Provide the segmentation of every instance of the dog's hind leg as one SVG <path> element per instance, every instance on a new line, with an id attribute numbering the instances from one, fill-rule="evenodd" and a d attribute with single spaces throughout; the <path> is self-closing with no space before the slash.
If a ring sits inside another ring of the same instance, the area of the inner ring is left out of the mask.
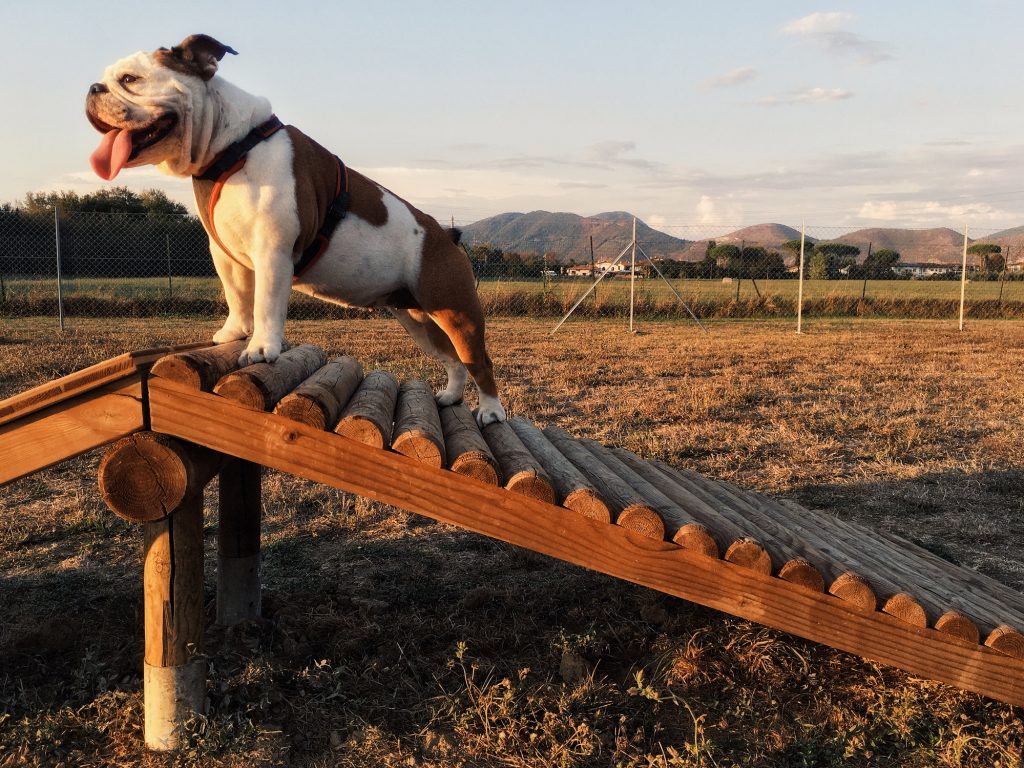
<path id="1" fill-rule="evenodd" d="M 447 386 L 436 393 L 436 399 L 439 405 L 444 406 L 455 404 L 463 399 L 468 376 L 467 371 L 448 337 L 425 312 L 415 309 L 390 307 L 390 310 L 424 353 L 441 364 L 445 369 L 447 376 Z"/>

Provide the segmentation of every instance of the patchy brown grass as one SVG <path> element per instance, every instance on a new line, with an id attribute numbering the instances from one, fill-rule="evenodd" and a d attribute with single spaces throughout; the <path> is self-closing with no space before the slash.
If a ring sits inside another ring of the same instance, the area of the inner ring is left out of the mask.
<path id="1" fill-rule="evenodd" d="M 107 513 L 95 490 L 95 453 L 5 487 L 0 499 L 0 766 L 660 766 L 1017 766 L 1024 740 L 1023 712 L 702 608 L 282 474 L 270 473 L 265 482 L 264 617 L 227 630 L 209 625 L 205 644 L 211 666 L 208 715 L 192 724 L 187 748 L 174 757 L 149 756 L 141 749 L 141 531 Z M 1011 323 L 974 323 L 961 335 L 951 322 L 818 321 L 797 337 L 790 324 L 716 323 L 708 336 L 685 324 L 646 324 L 636 336 L 619 323 L 571 322 L 552 338 L 549 321 L 501 319 L 490 326 L 491 345 L 510 411 L 630 449 L 907 535 L 945 556 L 1024 589 L 1024 476 L 1020 426 L 1024 421 L 1024 327 Z M 208 337 L 212 322 L 79 320 L 61 337 L 46 319 L 6 320 L 0 332 L 0 398 L 130 348 Z M 292 324 L 290 336 L 404 375 L 440 376 L 394 323 L 368 320 Z M 213 572 L 207 572 L 207 601 L 213 599 Z M 216 516 L 207 514 L 211 546 Z"/>

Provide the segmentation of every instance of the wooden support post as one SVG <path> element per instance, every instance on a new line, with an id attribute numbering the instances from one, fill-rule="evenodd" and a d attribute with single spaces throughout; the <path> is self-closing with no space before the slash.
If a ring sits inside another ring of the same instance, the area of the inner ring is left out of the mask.
<path id="1" fill-rule="evenodd" d="M 399 385 L 396 379 L 389 373 L 377 370 L 372 372 L 365 377 L 345 408 L 334 432 L 370 446 L 380 448 L 387 448 L 391 445 L 394 415 Z"/>
<path id="2" fill-rule="evenodd" d="M 544 469 L 529 451 L 507 422 L 497 422 L 484 427 L 482 431 L 483 436 L 499 464 L 504 480 L 504 488 L 549 503 L 554 503 L 554 491 Z"/>
<path id="3" fill-rule="evenodd" d="M 500 469 L 496 460 L 484 439 L 473 415 L 463 403 L 440 409 L 440 418 L 445 441 L 449 469 L 456 473 L 471 477 L 491 485 L 499 485 L 501 480 L 499 475 Z"/>
<path id="4" fill-rule="evenodd" d="M 188 351 L 163 357 L 152 368 L 153 375 L 182 384 L 192 389 L 209 392 L 223 376 L 239 367 L 238 360 L 247 345 L 247 340 L 240 340 L 206 348 Z"/>
<path id="5" fill-rule="evenodd" d="M 588 518 L 607 523 L 612 522 L 612 513 L 596 488 L 548 439 L 541 431 L 525 418 L 517 417 L 507 422 L 530 452 L 544 468 L 552 483 L 559 504 Z"/>
<path id="6" fill-rule="evenodd" d="M 333 429 L 346 405 L 362 380 L 363 374 L 361 365 L 354 357 L 344 356 L 330 361 L 283 398 L 273 412 L 322 430 Z"/>
<path id="7" fill-rule="evenodd" d="M 116 442 L 108 449 L 100 463 L 98 477 L 100 492 L 108 507 L 120 517 L 131 522 L 151 522 L 167 517 L 187 499 L 202 492 L 205 486 L 220 469 L 224 461 L 222 454 L 160 434 L 151 432 L 137 432 Z"/>
<path id="8" fill-rule="evenodd" d="M 261 612 L 260 548 L 261 510 L 261 488 L 262 466 L 238 459 L 228 462 L 219 474 L 219 510 L 216 618 L 218 624 L 228 626 L 243 620 L 260 617 Z"/>
<path id="9" fill-rule="evenodd" d="M 300 345 L 283 352 L 274 363 L 257 363 L 226 375 L 214 386 L 214 393 L 231 400 L 245 407 L 259 411 L 270 411 L 286 395 L 311 376 L 325 364 L 326 358 L 322 350 L 312 345 Z"/>
<path id="10" fill-rule="evenodd" d="M 437 468 L 443 468 L 446 463 L 444 440 L 441 423 L 433 392 L 429 386 L 421 380 L 415 379 L 404 381 L 399 389 L 395 414 L 394 437 L 392 443 L 392 450 Z"/>
<path id="11" fill-rule="evenodd" d="M 204 712 L 206 664 L 200 657 L 203 628 L 203 510 L 202 493 L 197 493 L 185 499 L 169 517 L 145 524 L 144 591 L 145 638 L 144 687 L 145 744 L 151 750 L 166 751 L 177 749 L 180 741 L 182 727 L 192 714 Z"/>

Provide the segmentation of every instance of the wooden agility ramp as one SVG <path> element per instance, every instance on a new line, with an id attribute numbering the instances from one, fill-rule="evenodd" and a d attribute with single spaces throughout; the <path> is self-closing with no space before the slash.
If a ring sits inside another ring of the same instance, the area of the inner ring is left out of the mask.
<path id="1" fill-rule="evenodd" d="M 260 467 L 270 467 L 449 523 L 1014 705 L 1024 706 L 1024 596 L 991 579 L 951 564 L 895 535 L 872 530 L 631 453 L 517 419 L 479 429 L 465 405 L 437 409 L 429 386 L 417 380 L 400 382 L 384 371 L 364 373 L 354 357 L 327 358 L 316 346 L 293 347 L 275 363 L 236 368 L 243 342 L 165 348 L 129 353 L 0 402 L 0 485 L 110 442 L 99 468 L 100 491 L 114 513 L 145 525 L 146 742 L 157 750 L 177 745 L 177 726 L 205 697 L 205 668 L 202 663 L 202 488 L 219 475 L 217 621 L 227 625 L 259 614 Z"/>

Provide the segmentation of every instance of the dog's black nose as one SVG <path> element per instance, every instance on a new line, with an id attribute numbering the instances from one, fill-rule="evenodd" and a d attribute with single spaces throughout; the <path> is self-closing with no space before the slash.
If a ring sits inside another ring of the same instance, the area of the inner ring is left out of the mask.
<path id="1" fill-rule="evenodd" d="M 102 83 L 97 83 L 92 84 L 89 89 L 89 94 L 94 95 L 108 92 L 108 88 Z"/>

